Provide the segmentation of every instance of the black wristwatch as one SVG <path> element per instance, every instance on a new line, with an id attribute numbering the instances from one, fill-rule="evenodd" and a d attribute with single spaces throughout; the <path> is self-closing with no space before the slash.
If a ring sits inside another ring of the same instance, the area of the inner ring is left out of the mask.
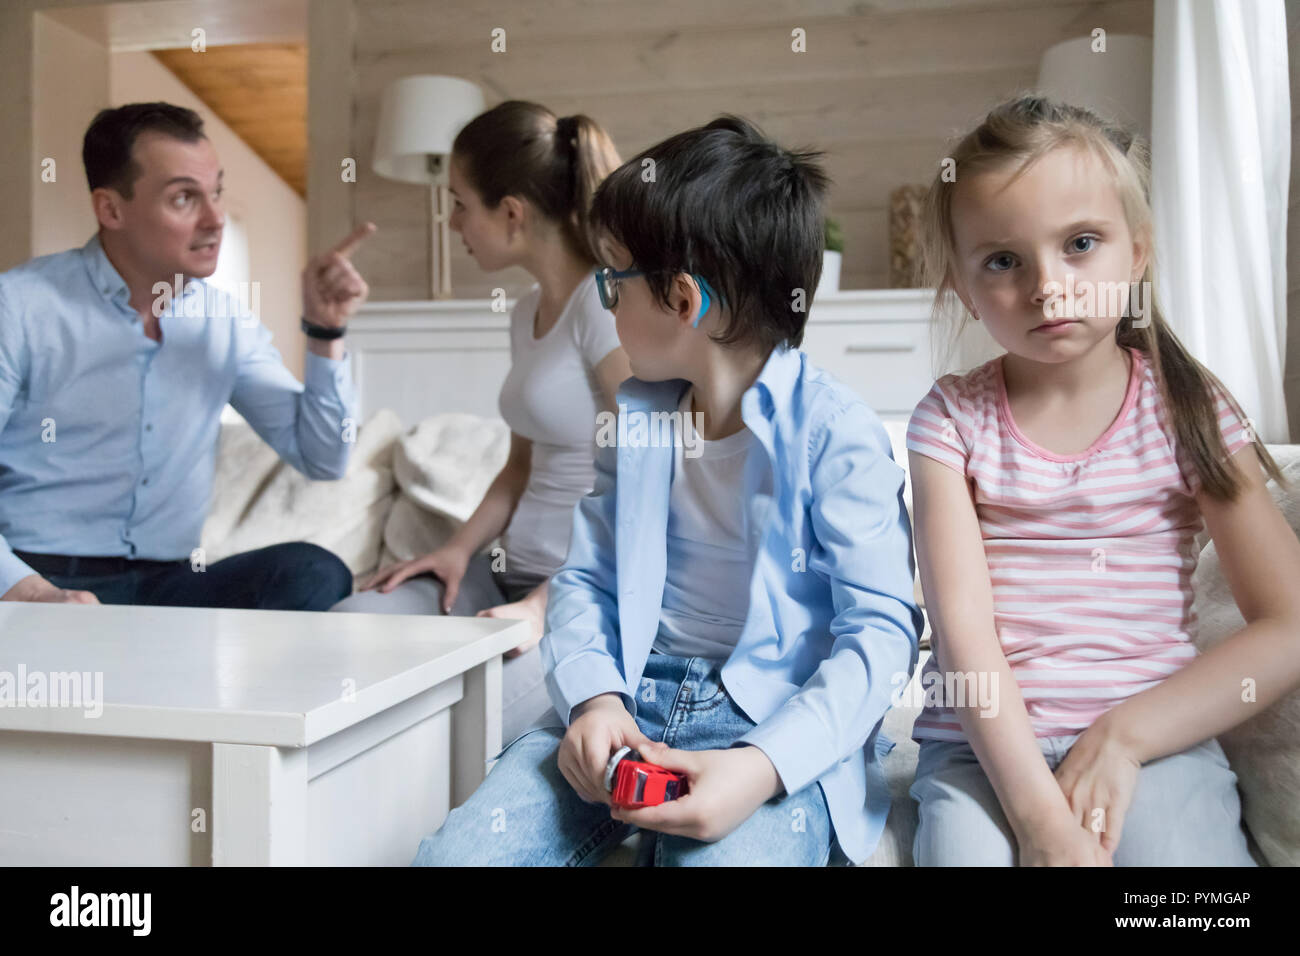
<path id="1" fill-rule="evenodd" d="M 333 340 L 343 337 L 346 331 L 346 326 L 336 328 L 324 326 L 308 321 L 305 316 L 301 318 L 301 329 L 308 337 L 320 340 Z"/>

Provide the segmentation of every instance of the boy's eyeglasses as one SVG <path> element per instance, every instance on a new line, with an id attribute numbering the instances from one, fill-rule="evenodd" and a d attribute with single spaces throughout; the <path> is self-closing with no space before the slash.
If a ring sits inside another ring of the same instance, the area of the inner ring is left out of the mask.
<path id="1" fill-rule="evenodd" d="M 645 275 L 644 271 L 636 269 L 622 270 L 615 270 L 609 267 L 602 267 L 594 270 L 599 294 L 604 308 L 611 310 L 618 305 L 619 297 L 619 288 L 623 279 Z M 700 311 L 692 324 L 695 328 L 711 306 L 711 297 L 717 294 L 701 275 L 691 274 L 700 287 L 702 299 Z"/>
<path id="2" fill-rule="evenodd" d="M 603 307 L 610 311 L 618 304 L 619 296 L 619 289 L 622 279 L 644 275 L 643 270 L 633 269 L 617 271 L 609 267 L 602 267 L 594 270 L 598 289 Z"/>

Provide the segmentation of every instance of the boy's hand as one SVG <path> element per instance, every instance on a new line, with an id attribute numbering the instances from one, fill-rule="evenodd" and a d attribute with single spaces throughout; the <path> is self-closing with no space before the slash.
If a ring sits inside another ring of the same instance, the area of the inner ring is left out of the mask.
<path id="1" fill-rule="evenodd" d="M 590 699 L 579 705 L 562 742 L 557 758 L 560 771 L 581 798 L 590 803 L 610 803 L 610 793 L 604 788 L 604 775 L 607 763 L 614 752 L 627 745 L 645 754 L 645 748 L 655 744 L 643 734 L 617 693 L 606 693 Z"/>
<path id="2" fill-rule="evenodd" d="M 639 827 L 707 842 L 719 841 L 751 816 L 765 802 L 783 792 L 783 786 L 773 764 L 760 748 L 750 745 L 722 750 L 687 751 L 674 749 L 657 742 L 638 748 L 645 761 L 687 776 L 689 793 L 662 805 L 632 810 L 613 808 L 610 814 L 616 819 Z"/>

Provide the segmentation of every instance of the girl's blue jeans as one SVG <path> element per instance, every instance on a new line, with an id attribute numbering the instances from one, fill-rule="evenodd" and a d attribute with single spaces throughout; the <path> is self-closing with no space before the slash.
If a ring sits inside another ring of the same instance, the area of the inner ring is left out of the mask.
<path id="1" fill-rule="evenodd" d="M 563 777 L 557 766 L 557 752 L 565 732 L 563 727 L 545 727 L 524 734 L 506 748 L 482 784 L 463 805 L 452 810 L 438 832 L 422 840 L 413 865 L 593 866 L 638 828 L 611 818 L 608 805 L 586 803 Z M 770 799 L 723 839 L 710 843 L 643 829 L 637 864 L 668 866 L 818 866 L 848 863 L 838 845 L 820 784 L 814 782 L 796 793 Z M 684 750 L 727 749 L 754 724 L 731 699 L 720 678 L 721 662 L 699 657 L 687 658 L 651 653 L 638 689 L 636 722 L 645 736 Z"/>
<path id="2" fill-rule="evenodd" d="M 1255 866 L 1241 823 L 1241 807 L 1236 778 L 1217 739 L 1211 738 L 1187 750 L 1149 762 L 1140 769 L 1136 789 L 1122 823 L 1120 841 L 1112 856 L 1115 866 Z M 917 770 L 910 794 L 919 804 L 919 823 L 912 850 L 917 866 L 1013 866 L 1019 861 L 1016 839 L 989 780 L 968 742 L 922 740 Z M 1080 735 L 1037 738 L 1045 760 L 1054 772 Z"/>

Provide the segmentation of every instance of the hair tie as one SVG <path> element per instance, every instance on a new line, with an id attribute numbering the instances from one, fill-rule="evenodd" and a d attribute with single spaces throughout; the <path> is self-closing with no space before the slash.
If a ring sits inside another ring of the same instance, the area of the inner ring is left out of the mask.
<path id="1" fill-rule="evenodd" d="M 565 142 L 571 150 L 576 150 L 577 146 L 576 130 L 577 120 L 575 116 L 559 118 L 556 125 L 556 138 L 563 150 Z"/>

